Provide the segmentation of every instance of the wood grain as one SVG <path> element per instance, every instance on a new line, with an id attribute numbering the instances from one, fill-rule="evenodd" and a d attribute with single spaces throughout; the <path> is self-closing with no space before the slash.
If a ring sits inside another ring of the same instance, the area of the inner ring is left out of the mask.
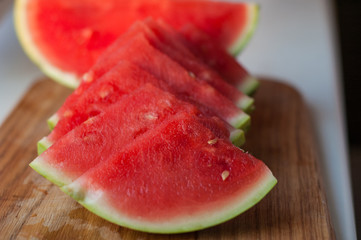
<path id="1" fill-rule="evenodd" d="M 87 211 L 49 182 L 32 170 L 28 165 L 36 156 L 36 143 L 40 138 L 49 133 L 45 120 L 58 109 L 70 91 L 49 80 L 43 80 L 36 83 L 27 93 L 4 123 L 0 129 L 0 239 L 196 239 L 335 239 L 318 171 L 318 156 L 307 110 L 299 94 L 291 88 L 283 84 L 270 81 L 263 81 L 260 89 L 256 96 L 256 110 L 252 116 L 252 129 L 248 134 L 245 149 L 264 161 L 271 169 L 279 182 L 269 195 L 253 208 L 232 220 L 220 225 L 201 231 L 184 234 L 172 235 L 147 234 L 120 227 L 110 223 Z"/>

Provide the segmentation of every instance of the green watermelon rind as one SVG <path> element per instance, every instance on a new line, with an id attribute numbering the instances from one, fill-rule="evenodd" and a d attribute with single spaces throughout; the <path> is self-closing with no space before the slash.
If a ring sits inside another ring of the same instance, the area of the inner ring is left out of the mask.
<path id="1" fill-rule="evenodd" d="M 230 140 L 234 146 L 240 147 L 244 144 L 246 140 L 244 131 L 239 129 L 236 129 L 230 133 Z"/>
<path id="2" fill-rule="evenodd" d="M 47 137 L 43 137 L 40 141 L 38 141 L 37 145 L 37 149 L 38 155 L 39 155 L 49 148 L 52 144 L 53 143 L 49 141 Z"/>
<path id="3" fill-rule="evenodd" d="M 236 104 L 236 106 L 243 110 L 243 111 L 247 113 L 251 113 L 254 108 L 254 99 L 251 97 L 245 96 L 241 98 Z"/>
<path id="4" fill-rule="evenodd" d="M 72 182 L 72 179 L 64 174 L 60 171 L 52 166 L 44 160 L 42 156 L 40 155 L 28 165 L 32 168 L 42 176 L 51 182 L 60 187 L 61 187 Z"/>
<path id="5" fill-rule="evenodd" d="M 78 76 L 74 73 L 63 71 L 51 64 L 48 59 L 41 54 L 35 44 L 30 34 L 28 25 L 26 8 L 25 6 L 28 0 L 16 0 L 15 5 L 14 18 L 15 30 L 19 40 L 24 50 L 27 55 L 46 75 L 50 77 L 57 82 L 69 88 L 75 89 L 79 85 Z"/>
<path id="6" fill-rule="evenodd" d="M 246 131 L 250 128 L 251 120 L 250 116 L 247 113 L 243 112 L 236 116 L 227 120 L 230 124 L 232 126 L 237 129 L 241 129 L 245 131 Z"/>
<path id="7" fill-rule="evenodd" d="M 258 79 L 252 76 L 248 76 L 237 88 L 242 92 L 249 96 L 252 96 L 256 91 L 260 85 L 260 83 Z"/>
<path id="8" fill-rule="evenodd" d="M 232 45 L 228 48 L 228 51 L 231 55 L 236 56 L 242 51 L 249 42 L 252 37 L 254 34 L 256 28 L 257 28 L 259 20 L 259 16 L 260 6 L 257 4 L 249 4 L 248 6 L 249 10 L 247 12 L 250 14 L 248 18 L 248 23 L 246 23 L 247 28 L 242 31 L 242 32 Z"/>
<path id="9" fill-rule="evenodd" d="M 53 114 L 50 118 L 47 119 L 47 123 L 50 130 L 53 130 L 57 124 L 59 120 L 59 117 L 57 113 Z"/>
<path id="10" fill-rule="evenodd" d="M 276 184 L 277 180 L 268 169 L 258 181 L 257 185 L 245 193 L 245 192 L 236 197 L 232 203 L 231 207 L 219 211 L 211 212 L 215 209 L 211 209 L 201 216 L 192 215 L 187 218 L 182 219 L 180 222 L 172 223 L 171 221 L 167 221 L 163 224 L 150 224 L 132 220 L 118 214 L 116 209 L 112 208 L 108 203 L 106 199 L 100 191 L 93 193 L 87 193 L 82 190 L 80 186 L 75 182 L 69 185 L 61 187 L 61 190 L 76 200 L 80 204 L 93 213 L 115 224 L 136 230 L 153 233 L 168 234 L 189 232 L 204 229 L 227 221 L 237 216 L 252 207 L 264 198 Z"/>

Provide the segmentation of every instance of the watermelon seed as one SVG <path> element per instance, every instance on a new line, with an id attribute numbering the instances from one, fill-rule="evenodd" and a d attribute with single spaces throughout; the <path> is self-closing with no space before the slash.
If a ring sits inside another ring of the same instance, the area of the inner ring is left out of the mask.
<path id="1" fill-rule="evenodd" d="M 71 117 L 73 114 L 74 113 L 70 110 L 66 110 L 63 115 L 65 117 Z"/>
<path id="2" fill-rule="evenodd" d="M 95 117 L 91 117 L 89 118 L 85 121 L 84 122 L 83 124 L 88 125 L 89 125 L 93 123 L 93 118 Z"/>
<path id="3" fill-rule="evenodd" d="M 190 71 L 188 73 L 190 77 L 195 78 L 196 77 L 194 73 Z"/>
<path id="4" fill-rule="evenodd" d="M 102 99 L 106 98 L 105 97 L 109 95 L 109 91 L 101 91 L 99 94 Z"/>
<path id="5" fill-rule="evenodd" d="M 81 34 L 83 38 L 88 39 L 92 36 L 93 32 L 93 30 L 89 28 L 85 28 L 81 30 Z"/>
<path id="6" fill-rule="evenodd" d="M 208 143 L 209 145 L 213 145 L 217 143 L 218 139 L 216 137 L 215 139 L 209 140 Z"/>
<path id="7" fill-rule="evenodd" d="M 147 119 L 150 120 L 154 120 L 158 119 L 158 115 L 155 113 L 149 112 L 151 113 L 147 113 L 143 116 Z"/>
<path id="8" fill-rule="evenodd" d="M 230 173 L 228 173 L 230 172 L 226 170 L 222 172 L 221 176 L 223 181 L 225 181 L 228 177 Z"/>
<path id="9" fill-rule="evenodd" d="M 83 75 L 83 81 L 89 83 L 93 81 L 94 80 L 94 76 L 92 71 L 88 72 Z"/>

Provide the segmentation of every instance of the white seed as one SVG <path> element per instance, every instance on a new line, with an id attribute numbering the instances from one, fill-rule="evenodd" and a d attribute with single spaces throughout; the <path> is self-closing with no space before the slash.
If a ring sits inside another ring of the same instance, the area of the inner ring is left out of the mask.
<path id="1" fill-rule="evenodd" d="M 70 110 L 66 110 L 63 115 L 65 117 L 71 117 L 73 114 L 74 113 Z"/>
<path id="2" fill-rule="evenodd" d="M 109 91 L 105 90 L 104 90 L 99 93 L 100 97 L 104 99 L 105 97 L 109 95 Z"/>
<path id="3" fill-rule="evenodd" d="M 217 143 L 218 139 L 216 137 L 215 139 L 209 140 L 208 143 L 209 145 L 213 145 Z"/>
<path id="4" fill-rule="evenodd" d="M 195 78 L 196 77 L 194 73 L 190 71 L 188 73 L 190 77 Z"/>
<path id="5" fill-rule="evenodd" d="M 81 30 L 81 34 L 83 38 L 88 39 L 91 37 L 94 31 L 92 29 L 88 28 L 85 28 Z"/>
<path id="6" fill-rule="evenodd" d="M 148 113 L 147 113 L 143 116 L 147 119 L 150 120 L 154 120 L 158 119 L 158 115 L 156 113 L 150 112 Z"/>
<path id="7" fill-rule="evenodd" d="M 230 172 L 226 170 L 222 172 L 221 176 L 223 181 L 225 181 L 228 177 L 230 173 L 228 173 Z"/>
<path id="8" fill-rule="evenodd" d="M 88 72 L 83 75 L 83 81 L 89 83 L 93 81 L 94 79 L 94 75 L 92 71 Z"/>
<path id="9" fill-rule="evenodd" d="M 94 117 L 92 117 L 88 118 L 86 121 L 85 120 L 83 124 L 88 125 L 92 124 L 94 120 Z"/>

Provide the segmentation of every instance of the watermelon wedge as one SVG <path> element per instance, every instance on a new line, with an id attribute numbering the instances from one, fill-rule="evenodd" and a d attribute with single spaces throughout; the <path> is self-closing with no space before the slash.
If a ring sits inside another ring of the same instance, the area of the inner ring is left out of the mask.
<path id="1" fill-rule="evenodd" d="M 177 38 L 173 37 L 175 31 L 167 31 L 151 19 L 149 19 L 144 22 L 137 22 L 134 27 L 136 31 L 142 32 L 153 47 L 167 55 L 187 70 L 192 76 L 200 81 L 204 81 L 208 83 L 216 89 L 223 95 L 230 99 L 236 106 L 242 109 L 246 112 L 250 112 L 253 108 L 253 99 L 238 90 L 226 82 L 214 71 L 193 54 L 186 46 L 182 44 L 182 41 Z M 151 27 L 156 28 L 164 33 L 162 36 L 158 37 Z"/>
<path id="2" fill-rule="evenodd" d="M 259 81 L 248 73 L 246 69 L 238 62 L 230 54 L 217 44 L 206 34 L 199 31 L 192 25 L 187 25 L 186 27 L 182 28 L 180 33 L 177 32 L 162 20 L 155 21 L 148 18 L 147 24 L 157 35 L 160 39 L 170 38 L 177 39 L 183 43 L 193 54 L 199 58 L 210 67 L 216 71 L 230 84 L 234 86 L 247 95 L 252 95 L 257 89 L 259 85 Z"/>
<path id="3" fill-rule="evenodd" d="M 38 144 L 38 153 L 40 154 L 67 133 L 85 121 L 105 111 L 109 106 L 123 100 L 122 99 L 127 95 L 141 88 L 147 84 L 151 84 L 163 90 L 174 94 L 181 102 L 181 100 L 187 101 L 188 99 L 170 88 L 167 84 L 160 81 L 152 75 L 133 64 L 125 62 L 120 62 L 119 64 L 108 72 L 79 96 L 74 96 L 77 94 L 71 94 L 56 114 L 58 117 L 58 121 L 55 127 L 48 137 L 44 137 Z M 231 141 L 238 146 L 242 145 L 245 140 L 243 130 L 236 129 L 223 122 L 229 129 Z M 184 106 L 190 103 L 183 102 Z"/>
<path id="4" fill-rule="evenodd" d="M 22 45 L 29 56 L 46 74 L 61 83 L 73 88 L 79 85 L 79 79 L 95 62 L 105 49 L 121 35 L 137 20 L 141 20 L 150 16 L 156 19 L 162 19 L 178 31 L 190 23 L 194 24 L 196 28 L 210 36 L 219 45 L 234 53 L 238 52 L 245 46 L 253 32 L 258 19 L 258 6 L 250 3 L 235 3 L 200 0 L 135 0 L 131 1 L 125 0 L 107 0 L 103 1 L 85 0 L 76 1 L 68 0 L 59 1 L 37 0 L 16 0 L 15 11 L 15 20 L 16 30 Z"/>
<path id="5" fill-rule="evenodd" d="M 216 118 L 206 118 L 192 105 L 179 100 L 171 94 L 163 91 L 149 84 L 147 84 L 143 87 L 107 108 L 100 114 L 87 120 L 82 124 L 57 141 L 46 151 L 33 161 L 30 165 L 41 174 L 59 186 L 69 183 L 76 178 L 105 159 L 113 153 L 119 151 L 124 147 L 148 131 L 156 128 L 159 124 L 175 115 L 183 112 L 194 116 L 198 115 L 200 120 L 204 125 L 217 130 L 216 134 L 218 138 L 230 139 L 230 133 L 226 125 L 220 120 Z M 67 149 L 65 152 L 61 149 Z"/>
<path id="6" fill-rule="evenodd" d="M 232 145 L 229 141 L 218 137 L 213 131 L 201 124 L 196 116 L 185 113 L 179 113 L 169 120 L 165 121 L 152 131 L 148 131 L 134 141 L 99 163 L 68 185 L 64 185 L 61 189 L 72 197 L 85 207 L 94 213 L 114 223 L 141 231 L 161 233 L 174 233 L 185 232 L 202 229 L 225 221 L 236 216 L 251 207 L 263 198 L 272 188 L 276 184 L 276 180 L 268 168 L 260 161 Z"/>

